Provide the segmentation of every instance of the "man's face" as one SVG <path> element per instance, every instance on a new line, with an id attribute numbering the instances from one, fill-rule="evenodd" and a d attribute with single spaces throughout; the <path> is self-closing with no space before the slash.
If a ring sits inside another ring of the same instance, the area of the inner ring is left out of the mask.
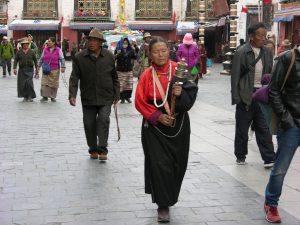
<path id="1" fill-rule="evenodd" d="M 93 52 L 97 51 L 102 45 L 103 44 L 98 38 L 94 38 L 92 37 L 88 39 L 88 49 Z"/>
<path id="2" fill-rule="evenodd" d="M 260 29 L 257 29 L 255 33 L 251 38 L 251 44 L 255 47 L 259 48 L 263 47 L 264 43 L 266 39 L 266 35 L 267 33 L 266 29 L 262 28 L 258 28 Z"/>

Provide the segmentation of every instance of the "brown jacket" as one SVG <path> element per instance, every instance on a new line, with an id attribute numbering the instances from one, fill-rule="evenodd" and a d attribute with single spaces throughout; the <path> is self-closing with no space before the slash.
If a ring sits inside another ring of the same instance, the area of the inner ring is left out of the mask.
<path id="1" fill-rule="evenodd" d="M 111 105 L 113 101 L 119 99 L 120 93 L 120 87 L 116 70 L 114 57 L 112 53 L 105 49 L 102 49 L 100 54 L 98 58 L 90 54 L 89 49 L 85 49 L 80 52 L 76 54 L 73 62 L 73 66 L 72 71 L 69 82 L 69 97 L 76 97 L 78 89 L 78 85 L 80 82 L 81 100 L 83 105 Z"/>

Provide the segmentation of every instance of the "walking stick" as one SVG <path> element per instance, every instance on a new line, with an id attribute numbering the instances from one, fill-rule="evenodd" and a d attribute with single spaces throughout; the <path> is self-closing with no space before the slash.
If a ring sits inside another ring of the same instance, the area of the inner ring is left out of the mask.
<path id="1" fill-rule="evenodd" d="M 114 107 L 114 112 L 116 120 L 117 128 L 118 136 L 118 140 L 116 141 L 119 141 L 121 137 L 119 125 L 118 119 L 117 108 L 117 104 L 114 104 L 113 109 Z"/>

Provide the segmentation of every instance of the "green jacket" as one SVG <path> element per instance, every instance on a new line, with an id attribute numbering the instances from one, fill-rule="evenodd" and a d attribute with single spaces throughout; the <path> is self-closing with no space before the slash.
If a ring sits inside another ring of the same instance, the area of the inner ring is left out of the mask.
<path id="1" fill-rule="evenodd" d="M 12 59 L 14 57 L 14 53 L 13 46 L 12 47 L 11 43 L 3 44 L 3 42 L 0 46 L 0 58 L 3 59 Z"/>

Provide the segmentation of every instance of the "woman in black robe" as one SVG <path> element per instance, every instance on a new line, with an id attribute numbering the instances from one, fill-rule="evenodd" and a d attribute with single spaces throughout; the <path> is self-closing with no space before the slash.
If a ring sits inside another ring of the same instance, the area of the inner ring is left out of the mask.
<path id="1" fill-rule="evenodd" d="M 36 73 L 38 74 L 37 65 L 37 61 L 36 54 L 29 47 L 29 40 L 25 37 L 21 42 L 21 48 L 16 54 L 13 67 L 15 76 L 17 73 L 17 64 L 19 64 L 17 83 L 18 97 L 24 97 L 23 102 L 32 102 L 34 97 L 36 99 L 36 95 L 34 90 L 33 79 L 34 67 L 33 69 L 34 65 L 36 69 Z"/>
<path id="2" fill-rule="evenodd" d="M 148 68 L 141 76 L 137 86 L 135 101 L 135 105 L 138 111 L 143 115 L 142 132 L 142 143 L 145 156 L 145 192 L 152 195 L 152 201 L 158 205 L 158 222 L 169 222 L 169 207 L 174 205 L 178 200 L 182 182 L 187 167 L 190 141 L 190 123 L 187 111 L 191 108 L 195 101 L 198 89 L 191 77 L 177 77 L 175 73 L 177 64 L 169 59 L 169 51 L 167 43 L 164 39 L 158 37 L 152 39 L 149 46 L 150 54 L 152 61 L 152 67 Z"/>

